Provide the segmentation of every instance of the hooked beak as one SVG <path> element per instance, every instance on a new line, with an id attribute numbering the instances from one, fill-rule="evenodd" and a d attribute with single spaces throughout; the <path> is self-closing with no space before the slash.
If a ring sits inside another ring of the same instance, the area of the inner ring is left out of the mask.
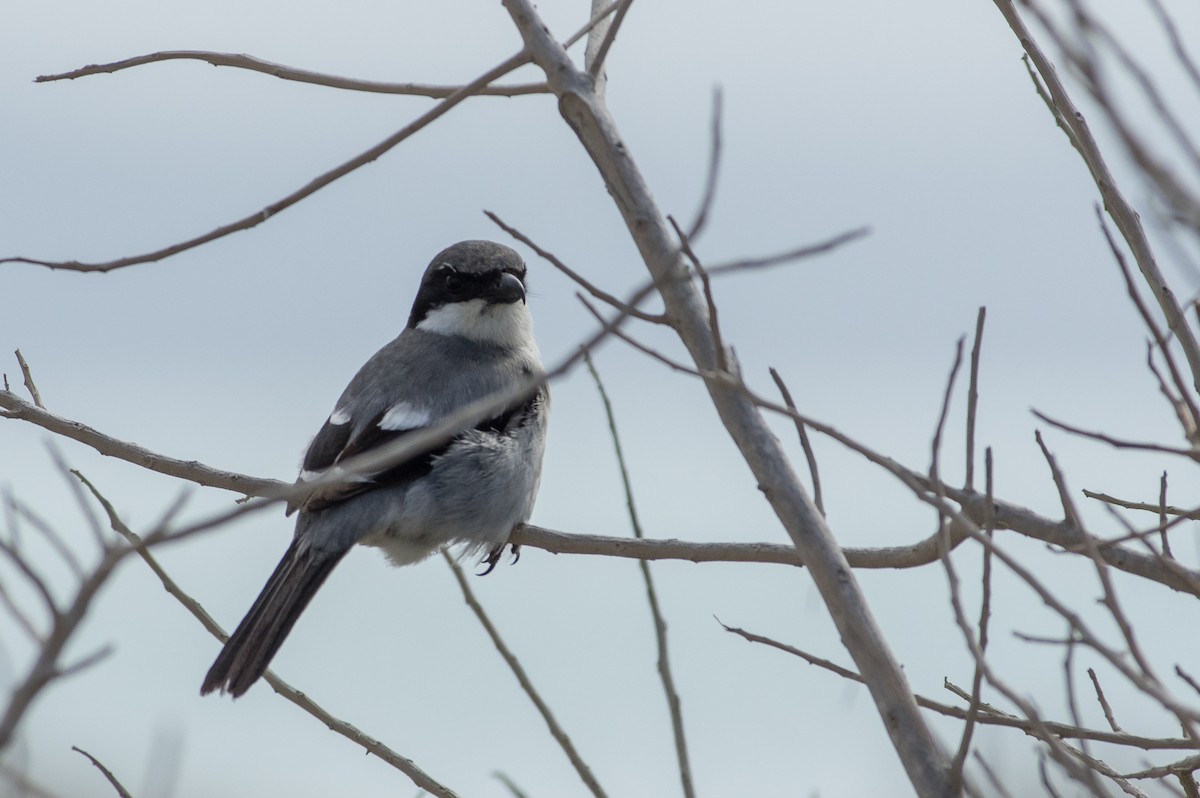
<path id="1" fill-rule="evenodd" d="M 526 294 L 524 286 L 520 279 L 508 272 L 503 272 L 501 276 L 495 292 L 494 303 L 512 303 L 519 300 L 526 304 Z"/>

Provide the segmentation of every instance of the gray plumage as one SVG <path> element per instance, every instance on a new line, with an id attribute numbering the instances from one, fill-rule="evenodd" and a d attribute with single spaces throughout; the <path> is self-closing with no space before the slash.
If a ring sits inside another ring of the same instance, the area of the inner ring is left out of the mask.
<path id="1" fill-rule="evenodd" d="M 357 543 L 381 548 L 396 565 L 418 562 L 446 544 L 461 546 L 465 553 L 489 553 L 488 563 L 494 565 L 514 527 L 529 519 L 538 488 L 549 407 L 549 393 L 541 386 L 500 413 L 438 446 L 382 471 L 311 496 L 299 509 L 293 542 L 266 586 L 214 663 L 201 688 L 202 695 L 218 689 L 238 697 L 260 677 L 308 602 L 346 552 Z M 525 266 L 515 251 L 488 241 L 466 241 L 440 252 L 426 269 L 406 329 L 371 358 L 353 378 L 307 451 L 300 480 L 309 480 L 342 461 L 443 420 L 468 404 L 521 384 L 542 370 L 525 301 Z"/>

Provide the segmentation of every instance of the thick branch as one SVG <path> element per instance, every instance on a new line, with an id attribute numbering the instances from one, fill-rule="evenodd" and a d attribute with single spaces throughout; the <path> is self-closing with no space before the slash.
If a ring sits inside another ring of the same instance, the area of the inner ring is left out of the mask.
<path id="1" fill-rule="evenodd" d="M 793 473 L 782 448 L 747 394 L 721 381 L 705 381 L 718 413 L 758 480 L 759 484 L 808 566 L 846 646 L 863 673 L 884 724 L 916 790 L 921 796 L 948 796 L 954 793 L 948 777 L 946 756 L 925 725 L 908 684 L 872 616 L 848 564 L 830 530 Z M 713 369 L 719 361 L 704 302 L 693 283 L 687 280 L 677 245 L 602 100 L 596 94 L 591 76 L 577 68 L 550 34 L 529 0 L 505 0 L 505 5 L 559 101 L 560 113 L 573 129 L 598 168 L 664 300 L 669 315 L 699 369 Z"/>

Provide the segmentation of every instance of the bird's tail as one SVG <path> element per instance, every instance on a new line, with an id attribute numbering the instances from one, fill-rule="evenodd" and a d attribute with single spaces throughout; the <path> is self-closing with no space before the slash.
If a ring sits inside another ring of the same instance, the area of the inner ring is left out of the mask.
<path id="1" fill-rule="evenodd" d="M 209 671 L 201 688 L 202 695 L 218 690 L 239 698 L 263 674 L 298 618 L 321 585 L 346 552 L 342 551 L 317 551 L 297 538 L 292 543 L 250 610 L 230 637 Z"/>

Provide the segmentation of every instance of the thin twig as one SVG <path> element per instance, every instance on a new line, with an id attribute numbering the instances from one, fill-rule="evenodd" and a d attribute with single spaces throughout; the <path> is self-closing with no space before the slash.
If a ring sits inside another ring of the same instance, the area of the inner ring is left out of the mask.
<path id="1" fill-rule="evenodd" d="M 1200 508 L 1183 508 L 1174 506 L 1124 500 L 1107 494 L 1083 489 L 1082 493 L 1088 498 L 1100 501 L 1127 509 L 1139 510 L 1183 518 L 1191 520 L 1200 520 Z"/>
<path id="2" fill-rule="evenodd" d="M 703 194 L 693 221 L 688 227 L 687 236 L 689 240 L 697 240 L 707 225 L 709 214 L 715 200 L 722 153 L 722 131 L 723 98 L 721 88 L 718 86 L 713 88 L 713 106 L 710 125 L 710 147 L 709 160 Z"/>
<path id="3" fill-rule="evenodd" d="M 1060 500 L 1066 521 L 1074 526 L 1083 529 L 1080 517 L 1075 507 L 1073 498 L 1065 483 L 1065 479 L 1053 455 L 1049 450 L 1042 437 L 1040 431 L 1035 431 L 1035 439 L 1050 469 L 1053 481 L 1058 491 Z"/>
<path id="4" fill-rule="evenodd" d="M 984 772 L 990 783 L 997 793 L 1002 798 L 1014 798 L 1008 790 L 987 761 L 977 750 L 974 755 L 976 761 Z M 1055 794 L 1052 798 L 1059 798 Z"/>
<path id="5" fill-rule="evenodd" d="M 871 232 L 870 227 L 864 226 L 834 236 L 824 241 L 799 247 L 774 255 L 733 261 L 709 267 L 707 272 L 714 277 L 740 271 L 764 269 L 827 253 L 867 235 Z"/>
<path id="6" fill-rule="evenodd" d="M 1054 787 L 1050 780 L 1048 769 L 1046 766 L 1047 758 L 1044 752 L 1039 750 L 1038 762 L 1041 781 L 1047 791 L 1049 798 L 1060 798 L 1060 795 Z"/>
<path id="7" fill-rule="evenodd" d="M 1158 528 L 1162 550 L 1162 554 L 1165 558 L 1174 559 L 1169 541 L 1168 530 L 1169 526 L 1167 508 L 1167 498 L 1168 476 L 1167 471 L 1164 470 L 1160 478 L 1159 507 L 1159 524 Z"/>
<path id="8" fill-rule="evenodd" d="M 602 72 L 605 60 L 633 0 L 621 0 L 613 19 L 604 32 L 603 38 L 586 68 L 593 80 L 597 80 Z"/>
<path id="9" fill-rule="evenodd" d="M 798 417 L 798 413 L 795 403 L 787 386 L 778 372 L 774 367 L 770 367 L 769 371 L 788 409 L 797 415 L 793 420 L 808 466 L 812 482 L 814 503 L 823 516 L 826 515 L 823 498 L 818 466 L 805 423 Z"/>
<path id="10" fill-rule="evenodd" d="M 986 307 L 981 306 L 978 311 L 974 339 L 970 357 L 969 381 L 967 399 L 966 432 L 966 468 L 965 487 L 969 490 L 973 490 L 976 422 L 977 407 L 979 394 L 978 390 L 979 370 L 982 341 L 986 316 Z"/>
<path id="11" fill-rule="evenodd" d="M 930 480 L 935 486 L 940 485 L 939 463 L 941 443 L 947 419 L 955 382 L 962 363 L 964 339 L 960 337 L 956 343 L 954 359 L 947 380 L 934 433 L 931 442 L 931 461 L 929 470 Z"/>
<path id="12" fill-rule="evenodd" d="M 695 792 L 693 785 L 680 697 L 676 688 L 670 662 L 667 638 L 667 626 L 661 610 L 649 565 L 646 560 L 638 560 L 643 579 L 654 626 L 658 659 L 658 670 L 669 709 L 682 788 L 685 798 L 694 798 Z M 636 509 L 631 481 L 616 425 L 615 413 L 605 387 L 590 355 L 585 355 L 585 363 L 596 385 L 602 401 L 615 450 L 634 537 L 641 539 L 645 538 Z"/>
<path id="13" fill-rule="evenodd" d="M 0 406 L 11 412 L 10 417 L 28 422 L 61 436 L 84 444 L 104 455 L 118 458 L 150 470 L 206 486 L 216 487 L 249 496 L 279 496 L 290 488 L 290 484 L 276 480 L 253 477 L 212 468 L 196 461 L 173 458 L 149 450 L 134 443 L 116 439 L 82 423 L 56 415 L 22 400 L 11 392 L 0 392 Z"/>
<path id="14" fill-rule="evenodd" d="M 40 517 L 30 508 L 24 504 L 14 499 L 12 505 L 17 515 L 25 519 L 34 529 L 38 531 L 51 547 L 67 565 L 76 579 L 81 581 L 84 577 L 84 570 L 79 560 L 71 549 L 50 524 Z"/>
<path id="15" fill-rule="evenodd" d="M 179 60 L 197 60 L 219 67 L 229 67 L 262 73 L 281 79 L 340 89 L 383 94 L 424 96 L 435 99 L 444 99 L 462 88 L 462 86 L 374 81 L 342 77 L 276 63 L 245 54 L 192 50 L 170 50 L 151 53 L 104 64 L 93 64 L 65 72 L 38 76 L 34 79 L 35 83 L 69 80 L 100 74 L 108 74 L 147 64 Z M 476 92 L 479 96 L 515 96 L 547 93 L 548 89 L 544 82 L 506 86 L 487 86 Z"/>
<path id="16" fill-rule="evenodd" d="M 949 768 L 951 787 L 955 792 L 960 792 L 966 782 L 964 768 L 978 714 L 979 700 L 977 689 L 987 671 L 984 651 L 976 638 L 972 636 L 963 607 L 958 576 L 951 560 L 949 545 L 944 545 L 941 552 L 941 560 L 949 582 L 951 603 L 956 620 L 975 662 L 975 686 L 968 709 L 968 715 L 958 748 Z M 931 441 L 931 457 L 929 471 L 930 481 L 938 492 L 939 498 L 944 504 L 945 497 L 939 472 L 940 448 L 955 384 L 962 362 L 964 339 L 960 337 L 956 343 L 954 360 L 947 379 L 934 434 Z M 948 531 L 951 519 L 939 510 L 939 527 Z"/>
<path id="17" fill-rule="evenodd" d="M 1032 734 L 1039 725 L 1055 736 L 1071 739 L 1085 739 L 1149 750 L 1190 750 L 1196 748 L 1196 742 L 1189 738 L 1152 738 L 1079 727 L 1068 724 L 1024 718 L 998 711 L 986 704 L 980 704 L 977 719 L 979 724 L 1015 728 Z M 856 672 L 782 642 L 735 627 L 729 626 L 717 620 L 725 630 L 750 642 L 768 646 L 800 658 L 813 665 L 833 673 L 847 680 L 862 684 L 863 678 Z M 969 710 L 939 702 L 919 694 L 915 694 L 916 701 L 921 707 L 949 717 L 965 720 Z M 959 695 L 968 695 L 960 690 Z"/>
<path id="18" fill-rule="evenodd" d="M 725 372 L 729 371 L 727 349 L 721 335 L 717 308 L 709 274 L 692 248 L 686 235 L 673 216 L 667 215 L 667 220 L 674 230 L 679 239 L 681 250 L 691 263 L 701 280 L 703 293 L 708 311 L 708 318 L 716 359 L 716 368 L 718 372 Z"/>
<path id="19" fill-rule="evenodd" d="M 92 755 L 86 751 L 76 746 L 72 746 L 72 750 L 77 752 L 84 756 L 99 770 L 121 798 L 133 798 L 130 794 L 109 769 Z"/>
<path id="20" fill-rule="evenodd" d="M 1123 730 L 1116 721 L 1111 707 L 1104 693 L 1094 669 L 1089 667 L 1087 670 L 1088 675 L 1093 684 L 1097 699 L 1101 707 L 1107 721 L 1114 732 L 1123 732 Z"/>
<path id="21" fill-rule="evenodd" d="M 968 698 L 968 713 L 960 741 L 959 747 L 951 766 L 960 779 L 978 718 L 985 672 L 980 662 L 976 662 L 972 682 L 972 688 Z M 984 547 L 983 552 L 983 561 L 981 581 L 982 591 L 977 638 L 980 655 L 985 658 L 989 641 L 989 630 L 992 582 L 992 557 L 990 549 Z M 992 450 L 989 446 L 985 451 L 985 473 L 987 500 L 986 506 L 991 507 L 993 484 Z M 988 521 L 984 526 L 984 531 L 989 539 L 993 539 L 993 525 L 990 511 Z M 972 361 L 973 367 L 976 361 L 973 353 Z M 977 333 L 976 341 L 980 340 Z"/>
<path id="22" fill-rule="evenodd" d="M 33 380 L 29 366 L 19 348 L 14 352 L 23 377 L 24 384 L 29 392 L 36 407 L 41 408 L 45 408 L 40 394 Z"/>
<path id="23" fill-rule="evenodd" d="M 1177 27 L 1172 20 L 1160 0 L 1149 0 L 1148 4 L 1154 12 L 1170 43 L 1174 54 L 1188 76 L 1193 87 L 1200 93 L 1200 71 L 1180 37 Z"/>
<path id="24" fill-rule="evenodd" d="M 562 749 L 583 782 L 596 798 L 604 798 L 605 793 L 588 766 L 581 757 L 568 736 L 555 719 L 549 707 L 540 696 L 521 664 L 506 645 L 488 616 L 475 597 L 462 570 L 452 556 L 443 549 L 442 553 L 462 591 L 465 601 L 476 616 L 496 648 L 544 720 L 552 736 Z"/>
<path id="25" fill-rule="evenodd" d="M 1036 410 L 1031 410 L 1032 414 L 1046 423 L 1061 430 L 1110 445 L 1114 448 L 1167 453 L 1197 459 L 1199 455 L 1196 449 L 1167 446 L 1150 442 L 1140 442 L 1121 439 L 1102 433 L 1083 429 L 1052 418 Z"/>
<path id="26" fill-rule="evenodd" d="M 1082 726 L 1082 721 L 1077 702 L 1074 674 L 1074 654 L 1079 641 L 1072 629 L 1065 638 L 1063 665 L 1065 689 L 1068 710 L 1075 726 Z M 1092 795 L 1102 795 L 1102 789 L 1098 778 L 1092 768 L 1085 768 L 1077 775 Z M 1090 741 L 1081 740 L 1080 752 L 1086 759 L 1091 759 L 1090 748 Z"/>
<path id="27" fill-rule="evenodd" d="M 1200 681 L 1198 681 L 1177 664 L 1174 666 L 1174 670 L 1177 676 L 1187 683 L 1197 694 L 1200 694 Z"/>
<path id="28" fill-rule="evenodd" d="M 520 231 L 507 224 L 491 211 L 485 209 L 484 214 L 498 226 L 511 236 L 527 246 L 596 298 L 632 317 L 658 324 L 667 324 L 667 318 L 661 314 L 652 314 L 629 305 L 590 282 L 580 274 L 572 269 L 552 253 L 542 248 Z"/>

